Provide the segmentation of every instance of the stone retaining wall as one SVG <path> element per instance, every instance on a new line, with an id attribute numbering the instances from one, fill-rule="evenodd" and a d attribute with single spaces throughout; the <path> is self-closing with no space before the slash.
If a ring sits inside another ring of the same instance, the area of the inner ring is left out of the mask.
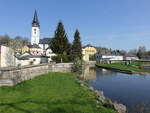
<path id="1" fill-rule="evenodd" d="M 28 80 L 40 75 L 45 74 L 49 72 L 71 72 L 72 70 L 72 63 L 59 63 L 57 64 L 45 64 L 35 65 L 20 67 L 3 68 L 0 69 L 0 86 L 11 86 L 16 84 L 25 80 Z"/>

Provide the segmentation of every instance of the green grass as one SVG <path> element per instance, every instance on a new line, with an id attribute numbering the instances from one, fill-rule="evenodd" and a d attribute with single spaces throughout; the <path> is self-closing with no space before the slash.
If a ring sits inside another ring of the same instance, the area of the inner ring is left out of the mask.
<path id="1" fill-rule="evenodd" d="M 95 97 L 92 92 L 89 91 L 81 87 L 80 86 L 75 79 L 75 76 L 71 73 L 51 73 L 44 75 L 34 78 L 34 79 L 23 82 L 15 86 L 11 87 L 0 87 L 0 113 L 116 113 L 113 109 L 104 107 L 102 102 L 100 105 L 99 103 L 100 107 L 98 109 L 96 106 L 96 102 Z"/>
<path id="2" fill-rule="evenodd" d="M 125 65 L 125 63 L 123 62 L 119 62 L 115 63 L 109 64 L 98 63 L 96 64 L 97 66 L 108 67 L 116 69 L 125 70 L 129 71 L 142 72 L 150 72 L 149 70 L 143 69 L 137 67 L 135 66 L 140 66 L 144 64 L 145 63 L 139 62 L 133 62 L 129 65 Z"/>
<path id="3" fill-rule="evenodd" d="M 150 65 L 150 62 L 143 62 L 133 61 L 135 62 L 131 62 L 131 65 L 139 66 L 146 65 Z"/>

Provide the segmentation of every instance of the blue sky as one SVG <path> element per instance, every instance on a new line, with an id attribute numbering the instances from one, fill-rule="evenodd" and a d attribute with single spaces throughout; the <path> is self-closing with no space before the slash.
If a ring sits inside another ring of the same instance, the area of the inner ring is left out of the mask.
<path id="1" fill-rule="evenodd" d="M 46 37 L 53 37 L 58 21 L 63 21 L 66 30 L 70 41 L 74 40 L 73 39 L 73 34 L 76 28 L 80 30 L 82 41 L 84 45 L 89 43 L 96 46 L 101 46 L 116 49 L 123 49 L 127 50 L 137 48 L 141 45 L 145 45 L 147 49 L 150 49 L 150 0 L 0 0 L 0 35 L 8 34 L 12 37 L 20 35 L 21 36 L 31 38 L 31 24 L 33 16 L 34 10 L 36 9 L 38 13 L 39 18 L 41 27 L 41 38 Z"/>

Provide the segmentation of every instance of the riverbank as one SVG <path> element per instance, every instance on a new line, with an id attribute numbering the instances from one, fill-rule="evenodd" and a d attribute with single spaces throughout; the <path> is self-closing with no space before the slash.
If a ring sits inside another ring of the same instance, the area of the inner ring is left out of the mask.
<path id="1" fill-rule="evenodd" d="M 130 74 L 141 74 L 150 75 L 150 71 L 145 69 L 139 68 L 138 64 L 139 65 L 141 64 L 135 63 L 134 62 L 129 65 L 127 65 L 123 62 L 118 62 L 116 63 L 108 64 L 100 63 L 96 63 L 96 66 L 102 68 L 108 69 L 120 72 Z"/>
<path id="2" fill-rule="evenodd" d="M 86 85 L 86 82 L 82 80 L 78 80 L 79 84 L 80 82 L 80 86 L 81 86 L 85 89 L 89 90 L 90 91 L 94 94 L 96 98 L 96 102 L 99 104 L 100 103 L 102 103 L 102 105 L 108 108 L 111 108 L 116 110 L 117 112 L 118 113 L 126 113 L 127 111 L 127 109 L 125 105 L 115 102 L 112 102 L 112 100 L 104 96 L 104 92 L 99 90 L 95 90 L 91 85 L 90 87 L 87 83 Z M 100 107 L 98 104 L 97 107 Z"/>
<path id="3" fill-rule="evenodd" d="M 76 77 L 72 74 L 74 73 L 49 73 L 38 77 L 33 78 L 32 80 L 28 80 L 11 87 L 0 87 L 0 112 L 10 113 L 25 113 L 23 112 L 33 113 L 37 112 L 44 113 L 48 113 L 46 112 L 53 113 L 117 113 L 109 102 L 105 101 L 104 102 L 100 101 L 97 101 L 96 98 L 97 98 L 94 92 L 89 90 L 90 89 L 82 88 L 86 85 L 77 82 Z"/>

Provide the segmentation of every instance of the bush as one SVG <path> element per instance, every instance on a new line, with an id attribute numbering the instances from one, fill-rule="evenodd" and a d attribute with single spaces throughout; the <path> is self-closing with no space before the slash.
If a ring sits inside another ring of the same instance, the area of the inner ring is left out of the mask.
<path id="1" fill-rule="evenodd" d="M 90 55 L 89 58 L 90 61 L 95 61 L 96 60 L 96 56 L 94 55 Z"/>
<path id="2" fill-rule="evenodd" d="M 61 61 L 61 57 L 59 56 L 53 56 L 52 58 L 52 62 L 53 61 L 57 63 L 60 63 Z"/>
<path id="3" fill-rule="evenodd" d="M 33 65 L 34 62 L 32 61 L 30 61 L 30 65 Z"/>
<path id="4" fill-rule="evenodd" d="M 73 66 L 72 71 L 75 72 L 76 72 L 80 74 L 82 73 L 82 60 L 78 57 L 76 58 L 75 59 L 73 63 Z"/>
<path id="5" fill-rule="evenodd" d="M 66 62 L 70 62 L 70 59 L 68 55 L 63 55 L 62 58 L 63 62 L 68 63 Z"/>
<path id="6" fill-rule="evenodd" d="M 57 63 L 61 63 L 61 60 L 62 58 L 62 62 L 67 63 L 65 62 L 70 62 L 71 61 L 69 56 L 67 55 L 65 55 L 61 56 L 60 55 L 52 57 L 52 60 Z"/>

